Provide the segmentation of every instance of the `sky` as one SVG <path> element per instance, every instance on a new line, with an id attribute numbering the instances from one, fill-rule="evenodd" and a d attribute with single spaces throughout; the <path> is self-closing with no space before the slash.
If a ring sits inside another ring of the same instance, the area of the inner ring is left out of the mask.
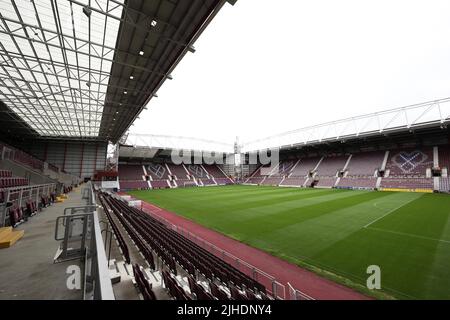
<path id="1" fill-rule="evenodd" d="M 187 54 L 173 72 L 173 80 L 167 80 L 158 92 L 158 98 L 152 99 L 130 130 L 131 133 L 158 134 L 202 138 L 232 143 L 238 135 L 240 143 L 325 122 L 442 98 L 450 97 L 450 1 L 380 0 L 375 1 L 357 0 L 317 0 L 313 1 L 293 0 L 238 0 L 235 6 L 226 4 L 195 43 L 196 52 Z"/>

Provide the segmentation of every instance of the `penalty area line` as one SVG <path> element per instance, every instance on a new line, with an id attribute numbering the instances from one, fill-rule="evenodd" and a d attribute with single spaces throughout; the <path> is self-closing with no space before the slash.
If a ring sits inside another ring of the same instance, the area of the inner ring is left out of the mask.
<path id="1" fill-rule="evenodd" d="M 390 214 L 394 212 L 404 206 L 413 201 L 417 199 L 418 198 L 414 198 L 390 210 L 388 212 L 372 221 L 362 227 L 365 228 L 366 228 L 378 221 Z M 379 209 L 380 209 L 379 207 L 375 205 L 376 204 L 378 204 L 378 202 L 374 204 L 374 206 Z"/>
<path id="2" fill-rule="evenodd" d="M 428 237 L 414 234 L 406 233 L 395 231 L 377 228 L 373 227 L 370 227 L 365 229 L 368 229 L 383 232 L 390 233 L 394 234 L 399 235 L 417 238 L 434 241 L 441 242 L 445 243 L 450 244 L 450 241 L 448 240 L 439 239 L 435 238 Z"/>

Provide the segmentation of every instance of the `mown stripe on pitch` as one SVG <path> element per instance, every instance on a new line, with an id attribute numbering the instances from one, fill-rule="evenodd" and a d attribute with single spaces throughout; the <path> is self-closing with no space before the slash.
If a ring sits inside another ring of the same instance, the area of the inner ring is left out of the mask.
<path id="1" fill-rule="evenodd" d="M 323 215 L 331 213 L 336 208 L 344 208 L 376 198 L 384 196 L 382 193 L 370 192 L 358 193 L 339 194 L 342 196 L 338 198 L 329 198 L 328 201 L 309 204 L 302 207 L 296 204 L 295 207 L 285 210 L 272 211 L 272 213 L 261 216 L 260 215 L 253 218 L 240 221 L 234 228 L 234 232 L 238 231 L 244 235 L 247 233 L 246 237 L 269 232 L 293 224 L 308 220 Z"/>

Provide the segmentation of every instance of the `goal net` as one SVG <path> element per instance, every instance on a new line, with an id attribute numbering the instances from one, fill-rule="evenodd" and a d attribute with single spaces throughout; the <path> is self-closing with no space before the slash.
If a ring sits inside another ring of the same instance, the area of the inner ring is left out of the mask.
<path id="1" fill-rule="evenodd" d="M 183 183 L 183 187 L 192 187 L 197 186 L 195 182 L 193 181 L 186 181 L 184 182 Z"/>

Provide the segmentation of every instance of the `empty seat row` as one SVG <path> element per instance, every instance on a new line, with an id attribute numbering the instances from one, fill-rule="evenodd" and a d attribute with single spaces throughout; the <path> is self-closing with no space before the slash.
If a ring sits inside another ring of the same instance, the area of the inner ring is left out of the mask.
<path id="1" fill-rule="evenodd" d="M 217 184 L 213 181 L 215 180 L 209 179 L 199 179 L 197 180 L 202 182 L 200 183 L 205 186 L 208 185 L 215 185 Z"/>
<path id="2" fill-rule="evenodd" d="M 127 264 L 129 264 L 130 260 L 129 251 L 125 241 L 120 231 L 110 213 L 111 209 L 109 208 L 108 204 L 104 203 L 104 199 L 103 198 L 99 198 L 101 203 L 105 210 L 104 211 L 111 226 L 122 253 Z"/>
<path id="3" fill-rule="evenodd" d="M 0 170 L 0 178 L 3 177 L 12 177 L 12 172 L 8 170 Z"/>
<path id="4" fill-rule="evenodd" d="M 381 183 L 381 188 L 388 188 L 411 189 L 428 189 L 432 190 L 434 187 L 433 178 L 421 178 L 411 177 L 395 178 L 389 177 L 387 178 L 382 178 Z"/>
<path id="5" fill-rule="evenodd" d="M 119 164 L 118 167 L 118 172 L 120 181 L 141 181 L 145 180 L 143 178 L 145 174 L 142 165 L 126 164 Z"/>
<path id="6" fill-rule="evenodd" d="M 442 177 L 441 179 L 440 177 L 439 191 L 444 192 L 450 192 L 450 178 L 448 177 Z"/>
<path id="7" fill-rule="evenodd" d="M 178 300 L 190 300 L 192 299 L 188 296 L 184 290 L 177 282 L 173 277 L 172 274 L 165 270 L 163 270 L 162 275 L 163 280 L 164 284 L 168 290 L 170 295 L 173 297 Z"/>
<path id="8" fill-rule="evenodd" d="M 268 177 L 261 183 L 264 185 L 268 185 L 277 186 L 282 182 L 283 178 L 284 177 Z"/>
<path id="9" fill-rule="evenodd" d="M 197 299 L 195 300 L 215 300 L 213 295 L 206 291 L 205 288 L 196 282 L 192 276 L 188 276 L 189 287 L 192 295 Z"/>
<path id="10" fill-rule="evenodd" d="M 39 206 L 35 201 L 31 199 L 27 199 L 20 208 L 15 202 L 9 209 L 9 213 L 10 225 L 14 227 L 25 220 L 25 217 L 29 217 L 35 215 L 39 210 Z M 49 195 L 41 195 L 41 208 L 50 206 L 55 200 L 55 194 L 53 193 Z"/>
<path id="11" fill-rule="evenodd" d="M 16 177 L 1 177 L 0 180 L 0 188 L 9 188 L 13 187 L 24 186 L 29 184 L 28 179 L 24 178 Z"/>
<path id="12" fill-rule="evenodd" d="M 346 176 L 348 177 L 341 178 L 338 184 L 338 187 L 349 188 L 369 188 L 374 189 L 376 186 L 377 181 L 377 177 L 369 176 Z"/>
<path id="13" fill-rule="evenodd" d="M 216 183 L 219 185 L 223 185 L 234 184 L 234 182 L 229 178 L 215 178 Z"/>
<path id="14" fill-rule="evenodd" d="M 44 170 L 44 162 L 24 152 L 19 150 L 15 150 L 14 155 L 14 161 L 19 162 L 32 168 L 35 169 L 42 171 Z"/>
<path id="15" fill-rule="evenodd" d="M 144 299 L 145 300 L 157 300 L 157 299 L 152 289 L 152 284 L 148 282 L 144 275 L 140 266 L 136 264 L 134 264 L 132 268 L 133 268 L 133 273 L 136 283 L 136 284 Z"/>
<path id="16" fill-rule="evenodd" d="M 127 222 L 121 214 L 117 215 L 113 209 L 111 212 L 115 214 L 123 228 L 124 228 L 136 245 L 146 260 L 152 270 L 155 270 L 155 265 L 154 261 L 153 256 L 148 246 L 142 239 L 142 238 L 137 235 L 132 227 Z M 109 204 L 107 199 L 105 198 L 103 194 L 99 194 L 99 200 L 104 209 L 105 213 L 108 212 L 111 208 Z"/>
<path id="17" fill-rule="evenodd" d="M 151 186 L 153 189 L 168 188 L 170 187 L 168 183 L 168 180 L 154 180 L 150 181 Z"/>
<path id="18" fill-rule="evenodd" d="M 120 189 L 148 189 L 149 187 L 147 181 L 140 180 L 134 181 L 124 181 L 120 180 L 119 185 L 120 183 Z"/>
<path id="19" fill-rule="evenodd" d="M 23 222 L 25 217 L 24 216 L 22 208 L 21 208 L 16 205 L 15 205 L 11 207 L 10 206 L 9 211 L 10 224 L 12 227 L 16 227 L 19 223 Z"/>
<path id="20" fill-rule="evenodd" d="M 265 287 L 259 283 L 230 265 L 218 257 L 212 254 L 175 231 L 167 227 L 141 210 L 129 206 L 123 201 L 115 198 L 107 194 L 103 194 L 104 199 L 108 204 L 119 219 L 130 235 L 135 233 L 134 237 L 139 238 L 149 245 L 154 252 L 162 259 L 172 272 L 176 274 L 176 262 L 195 278 L 196 271 L 211 281 L 217 280 L 226 285 L 236 286 L 242 289 L 246 288 L 258 292 L 265 293 Z"/>

